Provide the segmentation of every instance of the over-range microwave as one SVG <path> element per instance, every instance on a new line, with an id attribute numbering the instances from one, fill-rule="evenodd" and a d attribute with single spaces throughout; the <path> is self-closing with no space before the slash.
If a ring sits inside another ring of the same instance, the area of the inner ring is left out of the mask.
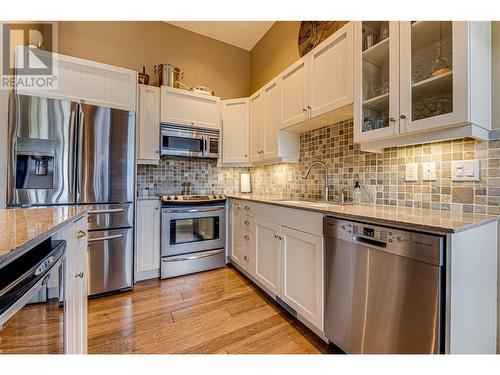
<path id="1" fill-rule="evenodd" d="M 217 159 L 219 156 L 220 132 L 216 129 L 199 128 L 195 127 L 169 124 L 161 124 L 161 156 L 174 156 Z"/>

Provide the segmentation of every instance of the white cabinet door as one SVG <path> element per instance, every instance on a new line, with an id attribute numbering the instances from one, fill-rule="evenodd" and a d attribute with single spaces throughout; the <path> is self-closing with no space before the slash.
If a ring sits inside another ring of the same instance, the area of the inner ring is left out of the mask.
<path id="1" fill-rule="evenodd" d="M 312 50 L 308 55 L 309 73 L 309 95 L 310 117 L 312 118 L 345 106 L 352 103 L 353 99 L 353 39 L 352 41 L 353 22 L 349 22 L 339 30 Z"/>
<path id="2" fill-rule="evenodd" d="M 249 108 L 249 98 L 234 99 L 222 101 L 222 163 L 249 163 L 249 123 L 250 119 Z"/>
<path id="3" fill-rule="evenodd" d="M 76 346 L 75 344 L 77 354 L 87 354 L 87 336 L 88 326 L 87 322 L 88 308 L 88 253 L 86 236 L 78 238 L 77 254 L 75 254 L 75 295 L 77 296 L 76 301 L 76 323 L 75 328 Z M 87 227 L 86 219 L 81 219 L 78 221 L 79 231 L 85 232 Z"/>
<path id="4" fill-rule="evenodd" d="M 185 90 L 161 86 L 161 114 L 160 118 L 162 123 L 166 123 L 207 128 L 220 129 L 221 115 L 220 100 L 218 97 L 195 93 Z"/>
<path id="5" fill-rule="evenodd" d="M 136 233 L 135 280 L 137 281 L 149 278 L 157 277 L 160 267 L 160 200 L 137 200 Z"/>
<path id="6" fill-rule="evenodd" d="M 262 101 L 263 121 L 262 125 L 263 129 L 263 148 L 262 156 L 263 160 L 272 160 L 279 157 L 279 144 L 278 140 L 279 130 L 279 93 L 278 80 L 274 80 L 262 89 Z"/>
<path id="7" fill-rule="evenodd" d="M 83 217 L 63 230 L 61 237 L 66 241 L 66 263 L 64 299 L 65 299 L 65 337 L 66 353 L 71 354 L 85 354 L 87 351 L 87 285 L 88 281 L 87 254 L 87 217 Z"/>
<path id="8" fill-rule="evenodd" d="M 401 133 L 409 133 L 423 131 L 461 123 L 465 123 L 469 121 L 469 46 L 469 22 L 460 21 L 423 21 L 411 22 L 400 22 L 400 111 Z M 441 50 L 442 68 L 435 64 Z"/>
<path id="9" fill-rule="evenodd" d="M 280 297 L 288 304 L 318 328 L 323 331 L 323 279 L 324 275 L 323 268 L 323 241 L 322 237 L 317 236 L 286 227 L 281 227 L 281 235 L 283 239 L 282 274 L 282 280 Z"/>
<path id="10" fill-rule="evenodd" d="M 137 159 L 137 164 L 158 164 L 160 157 L 160 97 L 160 88 L 146 85 L 138 85 L 139 89 L 138 111 L 137 136 L 137 142 L 138 146 Z"/>
<path id="11" fill-rule="evenodd" d="M 280 249 L 281 245 L 278 235 L 279 229 L 279 225 L 256 217 L 255 222 L 255 269 L 254 274 L 255 278 L 273 293 L 278 295 L 279 291 L 279 281 Z"/>
<path id="12" fill-rule="evenodd" d="M 257 162 L 262 160 L 264 136 L 263 121 L 263 94 L 262 89 L 250 97 L 250 162 Z"/>
<path id="13" fill-rule="evenodd" d="M 363 142 L 384 139 L 398 134 L 400 121 L 399 110 L 399 22 L 377 21 L 354 22 L 354 142 Z M 388 22 L 388 36 L 372 46 L 368 47 L 367 42 L 368 36 L 375 35 L 382 26 L 382 22 Z"/>
<path id="14" fill-rule="evenodd" d="M 280 89 L 280 129 L 286 128 L 308 119 L 308 56 L 305 56 L 291 66 L 278 76 L 278 82 Z"/>
<path id="15" fill-rule="evenodd" d="M 56 88 L 32 88 L 25 86 L 15 88 L 18 94 L 41 96 L 78 102 L 82 100 L 88 104 L 120 109 L 135 112 L 137 81 L 137 72 L 127 69 L 64 55 L 42 51 L 41 53 L 52 56 L 56 78 Z M 16 66 L 22 66 L 22 50 L 19 46 L 16 50 Z"/>

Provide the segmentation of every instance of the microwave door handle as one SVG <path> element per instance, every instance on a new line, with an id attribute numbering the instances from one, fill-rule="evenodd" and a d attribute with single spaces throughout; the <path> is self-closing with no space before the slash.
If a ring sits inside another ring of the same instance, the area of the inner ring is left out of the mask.
<path id="1" fill-rule="evenodd" d="M 203 138 L 203 145 L 204 143 L 203 150 L 203 154 L 206 156 L 208 156 L 209 151 L 207 145 L 207 138 L 205 135 Z"/>

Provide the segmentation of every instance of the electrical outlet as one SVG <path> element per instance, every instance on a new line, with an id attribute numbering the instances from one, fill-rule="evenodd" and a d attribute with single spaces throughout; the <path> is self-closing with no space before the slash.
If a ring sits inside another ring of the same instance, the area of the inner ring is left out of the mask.
<path id="1" fill-rule="evenodd" d="M 422 166 L 423 171 L 423 175 L 422 179 L 425 181 L 435 181 L 436 179 L 436 167 L 435 162 L 424 162 Z"/>
<path id="2" fill-rule="evenodd" d="M 410 164 L 406 164 L 406 168 L 405 181 L 413 182 L 418 181 L 418 163 L 408 163 Z"/>

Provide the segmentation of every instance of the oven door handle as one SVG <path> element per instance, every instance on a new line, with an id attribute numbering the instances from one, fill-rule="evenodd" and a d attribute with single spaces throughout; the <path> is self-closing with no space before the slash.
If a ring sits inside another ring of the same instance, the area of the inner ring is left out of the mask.
<path id="1" fill-rule="evenodd" d="M 214 206 L 212 207 L 206 207 L 189 209 L 185 209 L 181 208 L 182 209 L 170 208 L 165 208 L 162 210 L 166 213 L 189 213 L 208 212 L 217 211 L 225 208 L 225 206 Z"/>
<path id="2" fill-rule="evenodd" d="M 189 255 L 185 256 L 173 257 L 167 258 L 169 257 L 162 258 L 162 262 L 166 263 L 179 261 L 194 260 L 212 256 L 222 253 L 226 250 L 224 249 L 220 249 L 216 250 L 213 250 L 204 252 L 199 255 Z"/>

